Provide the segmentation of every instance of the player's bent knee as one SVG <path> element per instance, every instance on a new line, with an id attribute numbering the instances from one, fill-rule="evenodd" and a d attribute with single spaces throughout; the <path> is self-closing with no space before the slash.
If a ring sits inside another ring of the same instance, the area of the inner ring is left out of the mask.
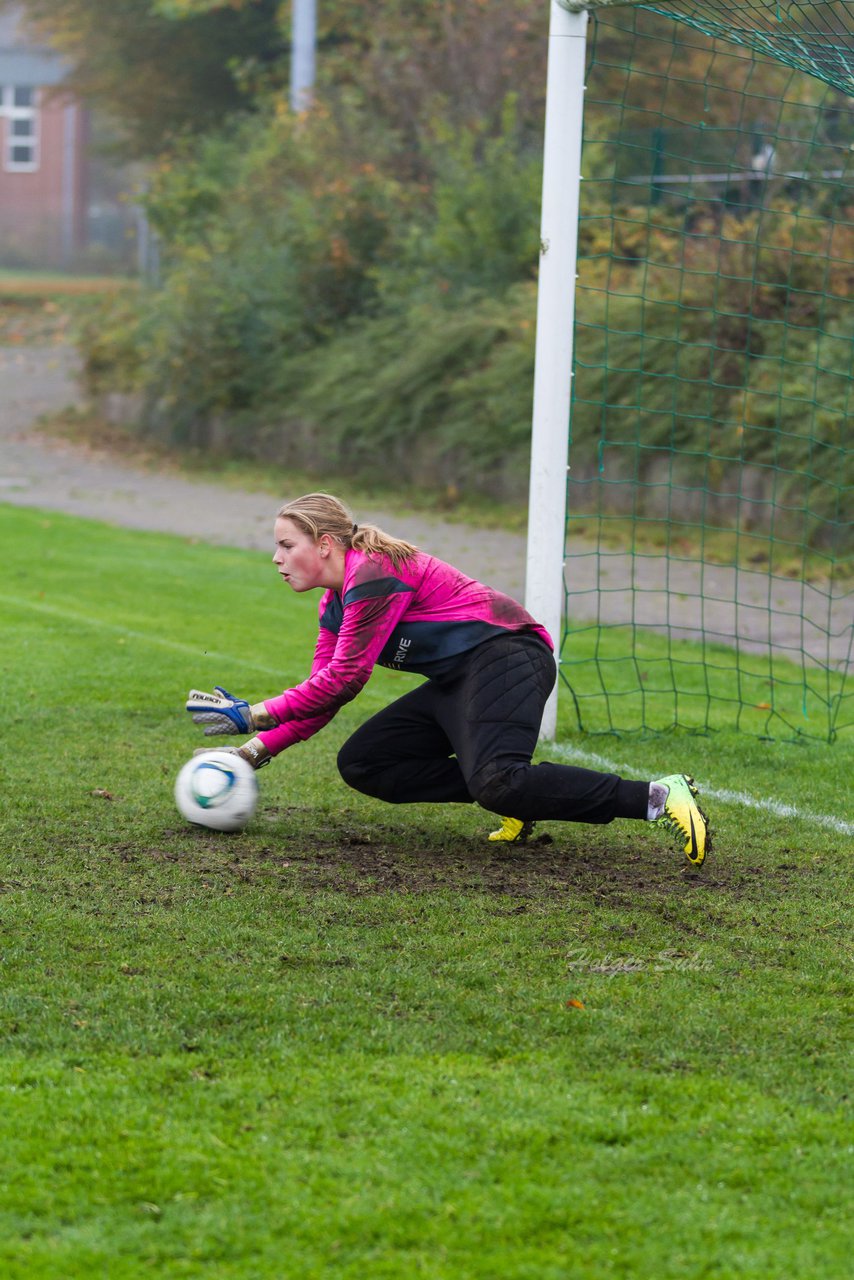
<path id="1" fill-rule="evenodd" d="M 340 774 L 345 783 L 357 790 L 364 790 L 363 783 L 368 773 L 365 762 L 348 749 L 347 743 L 340 750 L 337 757 L 337 766 Z"/>
<path id="2" fill-rule="evenodd" d="M 382 776 L 366 759 L 349 750 L 346 742 L 339 752 L 337 759 L 338 770 L 345 783 L 355 790 L 375 798 L 386 799 Z"/>
<path id="3" fill-rule="evenodd" d="M 517 768 L 503 770 L 494 770 L 485 775 L 475 775 L 469 782 L 469 788 L 474 800 L 484 808 L 496 813 L 514 816 L 524 816 L 517 812 L 524 801 Z"/>

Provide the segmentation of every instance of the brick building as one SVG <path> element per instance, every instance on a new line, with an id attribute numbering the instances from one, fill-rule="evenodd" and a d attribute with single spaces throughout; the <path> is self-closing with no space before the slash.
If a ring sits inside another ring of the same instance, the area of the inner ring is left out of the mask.
<path id="1" fill-rule="evenodd" d="M 53 51 L 38 45 L 27 33 L 18 10 L 0 12 L 0 266 L 69 266 L 85 245 L 87 213 L 86 113 L 82 105 L 60 89 L 65 71 L 62 61 Z"/>

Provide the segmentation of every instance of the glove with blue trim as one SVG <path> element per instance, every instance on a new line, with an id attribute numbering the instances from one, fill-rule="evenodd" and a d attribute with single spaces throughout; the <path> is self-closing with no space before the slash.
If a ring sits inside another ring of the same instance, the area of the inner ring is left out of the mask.
<path id="1" fill-rule="evenodd" d="M 263 703 L 251 705 L 244 699 L 233 696 L 220 686 L 216 686 L 213 693 L 191 690 L 186 703 L 186 709 L 192 716 L 194 723 L 206 726 L 204 730 L 205 736 L 215 736 L 247 733 L 272 727 L 273 722 Z"/>

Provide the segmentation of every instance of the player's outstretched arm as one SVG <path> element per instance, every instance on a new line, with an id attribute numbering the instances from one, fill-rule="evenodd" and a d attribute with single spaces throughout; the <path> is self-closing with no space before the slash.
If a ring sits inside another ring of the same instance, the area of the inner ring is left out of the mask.
<path id="1" fill-rule="evenodd" d="M 249 733 L 273 727 L 275 722 L 267 710 L 263 702 L 251 705 L 245 700 L 230 694 L 220 686 L 216 686 L 213 693 L 191 689 L 186 704 L 186 709 L 196 724 L 204 725 L 205 736 L 213 736 Z"/>

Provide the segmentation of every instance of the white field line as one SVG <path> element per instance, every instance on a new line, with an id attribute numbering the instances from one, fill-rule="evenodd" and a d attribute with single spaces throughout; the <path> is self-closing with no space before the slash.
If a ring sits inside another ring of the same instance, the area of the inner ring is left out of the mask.
<path id="1" fill-rule="evenodd" d="M 751 809 L 770 813 L 777 817 L 792 818 L 824 827 L 841 835 L 854 836 L 854 824 L 831 815 L 817 814 L 772 798 L 759 799 L 744 792 L 710 788 L 703 786 L 702 796 Z M 558 744 L 547 748 L 550 754 L 624 776 L 634 776 L 637 772 L 637 767 L 623 762 L 615 762 L 595 753 L 571 746 Z"/>
<path id="2" fill-rule="evenodd" d="M 208 659 L 230 664 L 281 680 L 283 672 L 245 659 L 173 640 L 150 632 L 139 631 L 125 626 L 86 616 L 40 601 L 36 601 L 0 593 L 0 603 L 34 611 L 82 626 L 104 631 L 189 655 L 197 660 Z"/>

